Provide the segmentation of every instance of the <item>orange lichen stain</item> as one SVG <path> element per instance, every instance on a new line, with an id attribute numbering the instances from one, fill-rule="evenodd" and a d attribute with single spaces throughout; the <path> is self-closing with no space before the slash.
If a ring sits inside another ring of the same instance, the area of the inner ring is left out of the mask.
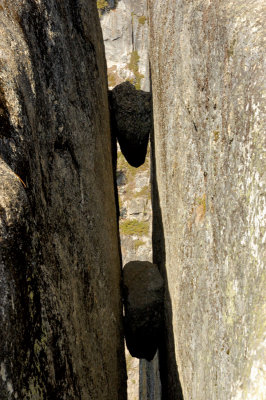
<path id="1" fill-rule="evenodd" d="M 206 210 L 206 194 L 204 193 L 202 197 L 197 200 L 198 206 L 196 207 L 195 214 L 195 221 L 196 225 L 197 225 L 203 222 L 205 218 Z"/>
<path id="2" fill-rule="evenodd" d="M 192 229 L 193 224 L 199 225 L 200 223 L 204 222 L 206 211 L 206 195 L 205 193 L 200 197 L 195 199 L 195 203 L 196 203 L 193 207 L 190 213 L 190 216 L 187 223 L 188 232 L 190 233 Z"/>

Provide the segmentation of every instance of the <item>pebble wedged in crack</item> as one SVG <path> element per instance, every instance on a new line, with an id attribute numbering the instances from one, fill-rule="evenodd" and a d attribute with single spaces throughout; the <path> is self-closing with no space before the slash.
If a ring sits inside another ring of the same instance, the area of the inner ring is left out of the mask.
<path id="1" fill-rule="evenodd" d="M 131 261 L 124 266 L 123 273 L 124 304 L 125 306 L 125 334 L 127 346 L 132 356 L 139 358 L 144 358 L 148 360 L 152 360 L 156 352 L 160 339 L 162 324 L 164 289 L 164 283 L 162 278 L 156 265 L 146 261 Z"/>
<path id="2" fill-rule="evenodd" d="M 153 126 L 152 117 L 152 98 L 150 93 L 135 89 L 134 85 L 127 81 L 122 83 L 109 92 L 109 99 L 111 114 L 111 127 L 113 135 L 117 137 L 122 152 L 129 164 L 135 167 L 138 167 L 144 163 L 146 155 L 149 136 Z"/>

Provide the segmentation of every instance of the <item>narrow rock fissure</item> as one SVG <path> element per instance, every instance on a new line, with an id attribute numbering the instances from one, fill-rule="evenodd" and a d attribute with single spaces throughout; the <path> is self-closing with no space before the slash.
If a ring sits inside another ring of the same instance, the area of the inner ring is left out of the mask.
<path id="1" fill-rule="evenodd" d="M 127 81 L 117 85 L 113 79 L 115 66 L 110 67 L 110 76 L 108 68 L 108 75 L 109 85 L 114 88 L 108 92 L 111 125 L 114 168 L 117 215 L 119 216 L 121 252 L 122 261 L 123 265 L 133 260 L 152 260 L 151 229 L 152 221 L 150 175 L 150 149 L 149 138 L 153 130 L 152 111 L 152 99 L 149 90 L 150 85 L 147 78 L 149 70 L 139 72 L 139 61 L 143 62 L 143 54 L 138 55 L 140 43 L 136 35 L 135 28 L 140 34 L 145 28 L 145 23 L 147 19 L 140 11 L 142 6 L 136 4 L 136 11 L 132 10 L 129 16 L 131 33 L 132 51 L 129 56 L 129 63 L 127 67 L 130 72 L 134 71 L 135 76 Z M 136 380 L 136 373 L 131 374 L 135 367 L 135 360 L 127 353 L 128 381 L 128 399 L 153 400 L 159 400 L 161 396 L 158 362 L 158 354 L 152 362 L 140 358 L 138 370 L 138 376 Z M 105 34 L 105 21 L 112 19 L 115 14 L 109 13 L 101 16 L 104 36 L 106 39 L 106 52 L 107 62 L 112 60 L 112 55 L 108 49 L 113 40 L 118 53 L 122 51 L 120 46 L 121 36 L 114 34 L 113 39 Z M 151 338 L 156 336 L 155 343 L 157 349 L 161 334 L 161 322 L 159 332 L 150 335 L 150 344 L 155 340 Z M 149 347 L 146 343 L 147 349 L 142 351 L 142 356 L 151 359 L 155 354 L 149 355 Z M 144 90 L 137 90 L 143 77 L 145 79 Z M 131 332 L 129 318 L 125 317 L 126 321 L 125 328 Z M 147 325 L 147 310 L 145 318 L 143 315 L 143 325 Z M 127 298 L 124 291 L 124 303 L 127 304 Z M 116 13 L 119 17 L 121 2 Z M 141 342 L 145 343 L 145 334 Z M 160 318 L 163 312 L 159 311 Z M 146 7 L 142 10 L 146 13 Z M 150 310 L 152 315 L 152 304 Z M 157 322 L 161 319 L 157 317 Z M 140 338 L 136 341 L 140 343 Z"/>
<path id="2" fill-rule="evenodd" d="M 150 140 L 151 142 L 151 176 L 152 198 L 152 235 L 153 257 L 153 262 L 157 264 L 164 281 L 164 312 L 162 334 L 158 350 L 161 387 L 161 400 L 183 400 L 183 394 L 178 372 L 178 368 L 175 356 L 174 338 L 172 320 L 172 309 L 171 298 L 169 292 L 167 274 L 165 264 L 165 241 L 161 210 L 158 190 L 157 175 L 157 168 L 155 154 L 154 131 L 152 131 Z"/>
<path id="3" fill-rule="evenodd" d="M 122 0 L 25 0 L 0 2 L 0 373 L 0 400 L 194 400 L 263 399 L 265 394 L 265 195 L 263 112 L 263 5 L 261 0 L 241 2 L 232 0 L 189 2 L 182 1 Z M 149 71 L 149 58 L 152 69 L 152 98 Z"/>
<path id="4" fill-rule="evenodd" d="M 166 332 L 163 328 L 164 310 L 164 284 L 156 264 L 156 255 L 152 256 L 155 264 L 144 261 L 131 261 L 124 265 L 123 272 L 124 327 L 126 344 L 132 356 L 140 359 L 139 372 L 139 399 L 170 399 L 169 392 L 165 387 L 168 383 L 165 378 L 168 374 L 167 370 L 166 355 L 167 350 L 163 343 L 166 339 Z M 150 93 L 136 90 L 132 84 L 124 82 L 108 92 L 113 146 L 114 171 L 116 171 L 117 179 L 115 185 L 115 189 L 117 200 L 117 213 L 121 218 L 121 212 L 118 199 L 119 183 L 121 183 L 122 171 L 117 172 L 117 149 L 116 138 L 120 150 L 129 164 L 136 169 L 145 162 L 149 138 L 152 140 L 153 131 L 152 98 Z M 159 373 L 150 361 L 154 359 L 155 353 L 159 349 L 162 390 L 162 394 L 155 395 L 154 389 L 160 379 L 157 373 Z M 180 387 L 177 393 L 173 384 L 171 390 L 177 400 L 182 400 L 182 391 Z M 121 244 L 121 231 L 119 240 Z M 155 214 L 153 209 L 153 220 Z"/>

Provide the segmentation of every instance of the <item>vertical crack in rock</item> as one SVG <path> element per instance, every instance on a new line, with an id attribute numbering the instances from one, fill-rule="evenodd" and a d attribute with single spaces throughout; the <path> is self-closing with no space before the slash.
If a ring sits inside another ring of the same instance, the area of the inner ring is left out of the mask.
<path id="1" fill-rule="evenodd" d="M 149 77 L 148 46 L 148 27 L 147 0 L 136 1 L 121 0 L 117 2 L 115 10 L 101 13 L 100 19 L 103 33 L 107 65 L 108 83 L 110 89 L 126 80 L 130 81 L 136 88 L 150 92 Z M 122 154 L 119 145 L 116 153 L 116 138 L 113 134 L 114 146 L 114 160 L 117 155 L 117 181 L 119 198 L 116 203 L 120 205 L 120 231 L 122 256 L 124 264 L 133 259 L 152 261 L 151 234 L 151 208 L 149 171 L 150 165 L 149 144 L 145 163 L 138 168 L 132 167 L 127 163 Z M 141 400 L 152 398 L 156 400 L 160 398 L 160 383 L 157 377 L 146 379 L 145 364 L 151 370 L 158 368 L 157 357 L 150 363 L 143 359 L 139 365 L 139 360 L 131 357 L 126 349 L 126 355 L 128 379 L 128 400 L 134 400 L 140 396 Z M 139 388 L 139 382 L 143 378 L 147 384 Z M 114 2 L 108 0 L 109 5 Z M 99 5 L 103 3 L 99 1 Z"/>

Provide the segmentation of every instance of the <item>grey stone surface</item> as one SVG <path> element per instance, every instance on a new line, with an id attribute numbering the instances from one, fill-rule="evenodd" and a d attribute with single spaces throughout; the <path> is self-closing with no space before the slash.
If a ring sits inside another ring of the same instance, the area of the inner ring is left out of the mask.
<path id="1" fill-rule="evenodd" d="M 154 243 L 155 259 L 168 282 L 166 293 L 166 354 L 164 368 L 163 394 L 168 400 L 177 399 L 177 363 L 185 400 L 245 400 L 265 398 L 265 248 L 263 243 L 265 231 L 265 159 L 263 151 L 265 142 L 262 93 L 265 79 L 264 72 L 265 2 L 261 0 L 183 1 L 151 1 L 149 2 L 150 16 L 150 50 L 154 109 L 153 192 L 155 220 L 154 225 Z"/>
<path id="2" fill-rule="evenodd" d="M 112 170 L 106 70 L 101 32 L 95 1 L 17 0 L 1 1 L 0 7 L 0 220 L 0 398 L 4 400 L 122 399 L 126 398 L 124 350 L 122 331 L 122 308 L 120 290 L 121 272 Z"/>
<path id="3" fill-rule="evenodd" d="M 135 89 L 134 85 L 127 81 L 118 85 L 109 93 L 109 97 L 111 114 L 111 127 L 113 135 L 117 137 L 121 150 L 121 151 L 131 166 L 138 167 L 144 163 L 147 151 L 147 147 L 150 133 L 151 133 L 153 124 L 152 119 L 152 102 L 150 93 Z"/>
<path id="4" fill-rule="evenodd" d="M 123 271 L 123 285 L 125 313 L 125 336 L 128 349 L 133 357 L 144 358 L 150 361 L 154 356 L 158 347 L 161 337 L 161 333 L 163 314 L 164 282 L 156 265 L 146 261 L 131 261 L 124 266 Z"/>
<path id="5" fill-rule="evenodd" d="M 140 88 L 146 91 L 150 90 L 149 66 L 148 51 L 148 27 L 147 4 L 147 0 L 119 0 L 116 8 L 108 13 L 104 13 L 101 18 L 101 23 L 103 34 L 108 70 L 108 76 L 109 86 L 113 87 L 122 82 L 128 79 L 135 81 L 135 75 L 130 64 L 131 56 L 134 51 L 139 58 L 137 69 L 140 75 Z"/>

